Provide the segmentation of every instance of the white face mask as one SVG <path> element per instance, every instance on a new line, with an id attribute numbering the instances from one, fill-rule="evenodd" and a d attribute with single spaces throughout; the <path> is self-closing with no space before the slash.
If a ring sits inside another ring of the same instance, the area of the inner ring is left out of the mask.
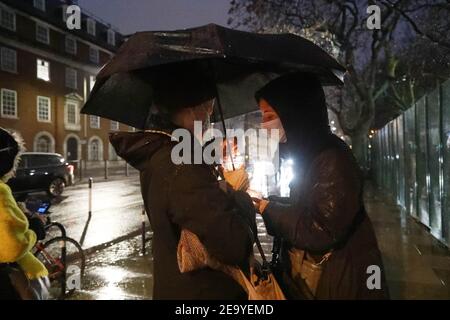
<path id="1" fill-rule="evenodd" d="M 274 129 L 280 130 L 279 131 L 279 141 L 280 143 L 284 143 L 287 141 L 286 134 L 280 119 L 279 118 L 275 118 L 275 119 L 265 122 L 262 123 L 261 126 L 263 129 L 267 129 L 269 132 Z"/>

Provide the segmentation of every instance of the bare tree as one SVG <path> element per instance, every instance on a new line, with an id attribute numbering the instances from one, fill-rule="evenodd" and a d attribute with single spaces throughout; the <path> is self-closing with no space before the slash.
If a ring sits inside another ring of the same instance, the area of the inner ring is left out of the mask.
<path id="1" fill-rule="evenodd" d="M 258 32 L 293 32 L 308 38 L 335 56 L 347 69 L 346 83 L 342 90 L 337 92 L 341 96 L 328 106 L 337 116 L 344 133 L 352 138 L 353 150 L 357 158 L 363 163 L 366 152 L 367 134 L 373 122 L 378 101 L 385 100 L 387 96 L 395 102 L 391 105 L 404 107 L 413 100 L 406 98 L 403 87 L 400 94 L 396 85 L 399 78 L 398 70 L 399 58 L 405 45 L 404 40 L 412 42 L 411 38 L 405 37 L 404 32 L 409 26 L 415 34 L 430 42 L 444 47 L 448 41 L 442 36 L 445 28 L 430 29 L 417 25 L 417 18 L 426 16 L 427 10 L 438 9 L 448 15 L 450 11 L 448 1 L 415 0 L 381 0 L 377 1 L 343 0 L 294 0 L 290 1 L 274 0 L 231 0 L 229 25 L 238 28 L 245 28 Z M 381 29 L 369 30 L 366 25 L 368 16 L 366 8 L 374 3 L 381 8 Z M 410 87 L 414 87 L 416 82 L 415 78 L 410 78 Z"/>

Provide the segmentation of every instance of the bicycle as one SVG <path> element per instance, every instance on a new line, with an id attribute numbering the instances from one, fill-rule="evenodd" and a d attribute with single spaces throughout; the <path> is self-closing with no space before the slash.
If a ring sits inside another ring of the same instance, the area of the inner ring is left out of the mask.
<path id="1" fill-rule="evenodd" d="M 48 210 L 50 206 L 50 203 L 41 202 L 36 212 L 47 217 L 45 227 L 46 236 L 52 234 L 49 230 L 58 230 L 60 234 L 47 240 L 39 241 L 35 245 L 33 253 L 45 266 L 49 273 L 49 278 L 51 285 L 49 291 L 51 298 L 58 299 L 64 299 L 72 294 L 75 290 L 80 288 L 85 269 L 86 260 L 84 252 L 79 243 L 75 240 L 67 236 L 65 227 L 60 223 L 51 221 Z"/>

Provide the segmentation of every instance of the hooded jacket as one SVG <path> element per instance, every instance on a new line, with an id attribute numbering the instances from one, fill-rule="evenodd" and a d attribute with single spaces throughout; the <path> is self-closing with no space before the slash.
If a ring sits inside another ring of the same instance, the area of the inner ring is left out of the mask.
<path id="1" fill-rule="evenodd" d="M 44 265 L 30 252 L 36 242 L 36 235 L 29 227 L 28 219 L 18 206 L 13 196 L 10 188 L 6 183 L 9 178 L 13 176 L 20 159 L 20 155 L 23 150 L 23 142 L 18 134 L 9 132 L 0 128 L 0 136 L 2 140 L 0 144 L 0 149 L 4 150 L 0 158 L 1 162 L 0 193 L 0 264 L 7 263 L 17 263 L 25 273 L 28 278 L 32 280 L 47 276 L 48 272 Z"/>
<path id="2" fill-rule="evenodd" d="M 153 232 L 152 242 L 154 287 L 153 292 L 153 299 L 246 299 L 246 293 L 232 278 L 221 272 L 207 268 L 185 273 L 180 273 L 177 260 L 177 248 L 181 230 L 186 229 L 196 234 L 209 253 L 223 263 L 231 265 L 245 266 L 252 250 L 253 236 L 245 214 L 237 202 L 237 193 L 227 193 L 222 190 L 211 166 L 204 164 L 187 164 L 175 165 L 171 159 L 171 151 L 175 144 L 167 132 L 156 132 L 114 133 L 110 135 L 110 140 L 118 155 L 124 159 L 132 166 L 140 171 L 141 190 L 145 207 Z M 250 197 L 246 204 L 252 207 Z"/>

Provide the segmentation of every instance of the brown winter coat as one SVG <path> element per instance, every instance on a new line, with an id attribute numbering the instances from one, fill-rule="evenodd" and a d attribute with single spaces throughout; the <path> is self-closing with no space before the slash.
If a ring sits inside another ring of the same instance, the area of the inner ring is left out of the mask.
<path id="1" fill-rule="evenodd" d="M 153 257 L 154 299 L 246 299 L 246 294 L 234 280 L 224 273 L 207 268 L 187 273 L 180 273 L 177 262 L 177 247 L 181 230 L 186 229 L 196 234 L 207 249 L 209 253 L 225 264 L 245 266 L 252 248 L 253 238 L 247 220 L 248 216 L 237 206 L 238 199 L 248 201 L 246 205 L 252 207 L 251 200 L 235 193 L 225 193 L 220 187 L 211 167 L 205 164 L 195 165 L 175 165 L 171 160 L 171 151 L 174 144 L 167 135 L 142 132 L 130 133 L 113 133 L 109 139 L 119 155 L 140 171 L 141 189 L 145 207 L 153 230 L 152 249 Z"/>

